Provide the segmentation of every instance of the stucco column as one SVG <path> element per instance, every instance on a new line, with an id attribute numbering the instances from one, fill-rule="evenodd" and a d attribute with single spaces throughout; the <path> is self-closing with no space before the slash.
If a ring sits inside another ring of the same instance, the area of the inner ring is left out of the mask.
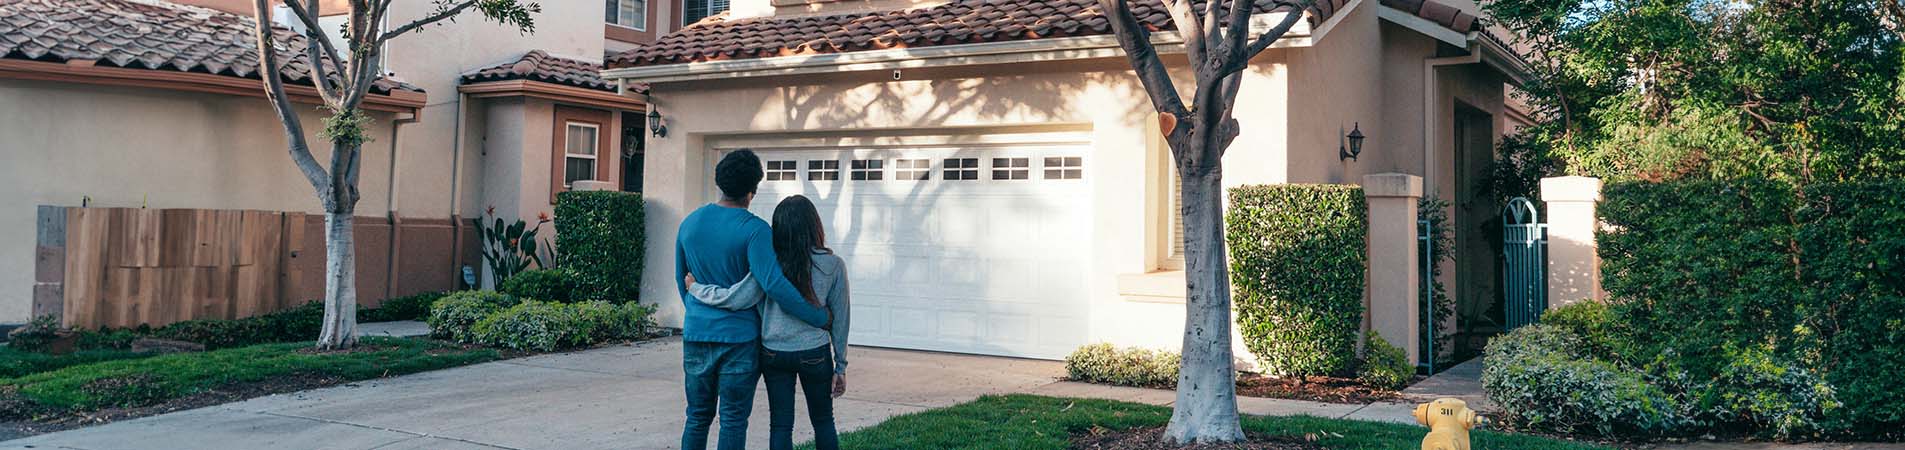
<path id="1" fill-rule="evenodd" d="M 1571 176 L 1547 178 L 1540 180 L 1540 196 L 1547 206 L 1548 268 L 1547 290 L 1549 307 L 1553 308 L 1584 299 L 1604 299 L 1600 284 L 1600 261 L 1597 254 L 1595 233 L 1598 227 L 1597 204 L 1601 199 L 1602 180 L 1592 177 Z"/>
<path id="2" fill-rule="evenodd" d="M 1413 175 L 1394 173 L 1365 175 L 1363 187 L 1368 206 L 1368 322 L 1372 330 L 1390 344 L 1403 348 L 1411 365 L 1420 362 L 1419 348 L 1421 282 L 1419 264 L 1417 205 L 1423 194 L 1422 179 Z"/>

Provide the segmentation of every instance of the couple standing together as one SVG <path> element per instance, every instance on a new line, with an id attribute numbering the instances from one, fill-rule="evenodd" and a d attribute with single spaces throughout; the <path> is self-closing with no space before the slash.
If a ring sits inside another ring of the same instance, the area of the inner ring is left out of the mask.
<path id="1" fill-rule="evenodd" d="M 845 393 L 849 300 L 844 261 L 827 249 L 820 217 L 811 200 L 797 194 L 778 203 L 771 226 L 747 210 L 765 173 L 760 160 L 751 150 L 729 152 L 717 165 L 715 177 L 722 199 L 691 212 L 680 226 L 676 248 L 676 276 L 685 306 L 683 353 L 687 407 L 681 449 L 702 450 L 707 447 L 709 427 L 719 413 L 719 449 L 743 450 L 757 382 L 764 377 L 770 404 L 770 444 L 774 450 L 791 449 L 796 384 L 804 395 L 819 450 L 838 448 L 831 401 Z"/>

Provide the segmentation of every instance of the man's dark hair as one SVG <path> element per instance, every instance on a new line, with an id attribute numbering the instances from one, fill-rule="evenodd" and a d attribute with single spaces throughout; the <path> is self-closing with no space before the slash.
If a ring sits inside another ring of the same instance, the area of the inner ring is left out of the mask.
<path id="1" fill-rule="evenodd" d="M 717 164 L 715 174 L 717 187 L 721 190 L 724 200 L 739 200 L 756 191 L 764 173 L 761 161 L 751 149 L 740 149 L 729 153 Z"/>

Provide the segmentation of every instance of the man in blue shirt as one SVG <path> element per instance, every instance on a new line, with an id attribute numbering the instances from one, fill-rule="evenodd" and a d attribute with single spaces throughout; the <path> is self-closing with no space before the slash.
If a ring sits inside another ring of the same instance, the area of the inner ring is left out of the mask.
<path id="1" fill-rule="evenodd" d="M 676 281 L 685 306 L 683 352 L 687 406 L 681 449 L 686 450 L 705 450 L 709 428 L 718 410 L 720 421 L 719 450 L 744 450 L 746 443 L 746 429 L 760 373 L 756 362 L 761 319 L 757 308 L 731 312 L 692 300 L 682 279 L 691 272 L 699 282 L 715 285 L 734 285 L 751 273 L 769 298 L 785 311 L 816 328 L 829 326 L 828 312 L 808 302 L 783 274 L 773 249 L 770 224 L 747 211 L 764 173 L 760 159 L 751 150 L 741 149 L 728 154 L 717 164 L 715 178 L 723 198 L 692 212 L 680 225 L 676 247 Z"/>

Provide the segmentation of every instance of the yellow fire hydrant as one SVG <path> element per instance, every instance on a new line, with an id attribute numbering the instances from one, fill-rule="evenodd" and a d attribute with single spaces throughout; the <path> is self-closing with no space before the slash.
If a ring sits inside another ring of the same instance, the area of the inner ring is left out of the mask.
<path id="1" fill-rule="evenodd" d="M 1422 450 L 1470 450 L 1469 429 L 1485 425 L 1486 419 L 1468 408 L 1463 400 L 1451 398 L 1443 398 L 1419 406 L 1414 410 L 1413 415 L 1417 422 L 1430 428 L 1430 432 L 1425 437 L 1421 446 Z"/>

